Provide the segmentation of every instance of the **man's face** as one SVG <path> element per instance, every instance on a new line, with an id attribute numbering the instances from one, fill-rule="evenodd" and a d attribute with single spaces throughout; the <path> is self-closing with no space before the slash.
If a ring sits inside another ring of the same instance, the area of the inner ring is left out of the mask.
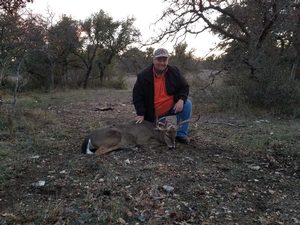
<path id="1" fill-rule="evenodd" d="M 166 57 L 157 57 L 159 58 L 155 58 L 153 61 L 154 67 L 157 72 L 162 72 L 167 68 L 168 62 L 168 58 Z"/>

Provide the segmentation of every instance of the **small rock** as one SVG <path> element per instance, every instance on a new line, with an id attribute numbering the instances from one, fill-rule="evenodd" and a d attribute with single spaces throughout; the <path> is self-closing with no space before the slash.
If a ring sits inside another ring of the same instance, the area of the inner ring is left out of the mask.
<path id="1" fill-rule="evenodd" d="M 174 191 L 174 187 L 166 185 L 164 185 L 163 188 L 165 191 L 170 192 Z"/>
<path id="2" fill-rule="evenodd" d="M 118 218 L 118 222 L 122 224 L 126 224 L 126 221 L 124 219 L 120 218 Z"/>
<path id="3" fill-rule="evenodd" d="M 268 190 L 270 194 L 274 194 L 276 192 L 273 190 L 269 190 L 271 189 Z"/>
<path id="4" fill-rule="evenodd" d="M 250 169 L 252 170 L 256 170 L 257 172 L 260 168 L 260 166 L 251 166 Z"/>
<path id="5" fill-rule="evenodd" d="M 141 222 L 145 222 L 146 219 L 144 218 L 146 217 L 140 216 L 138 218 Z"/>
<path id="6" fill-rule="evenodd" d="M 39 181 L 37 182 L 36 182 L 34 186 L 39 187 L 41 187 L 45 185 L 45 181 Z"/>

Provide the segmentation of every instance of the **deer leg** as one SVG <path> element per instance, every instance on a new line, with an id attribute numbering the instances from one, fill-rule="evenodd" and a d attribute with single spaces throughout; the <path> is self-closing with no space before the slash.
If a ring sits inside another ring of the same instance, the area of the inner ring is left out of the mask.
<path id="1" fill-rule="evenodd" d="M 98 155 L 96 156 L 102 155 L 115 150 L 121 149 L 122 147 L 122 146 L 118 144 L 112 147 L 106 148 L 108 147 L 101 147 L 97 149 L 94 153 L 96 155 Z"/>

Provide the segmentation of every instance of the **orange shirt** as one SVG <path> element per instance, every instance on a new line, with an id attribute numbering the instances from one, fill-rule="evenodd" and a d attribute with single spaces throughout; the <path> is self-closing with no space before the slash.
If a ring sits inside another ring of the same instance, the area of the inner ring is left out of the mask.
<path id="1" fill-rule="evenodd" d="M 157 112 L 158 114 L 158 116 L 162 116 L 168 113 L 169 111 L 172 107 L 174 103 L 174 96 L 172 95 L 168 95 L 166 89 L 165 80 L 165 76 L 160 77 L 154 76 L 154 99 L 155 117 Z"/>

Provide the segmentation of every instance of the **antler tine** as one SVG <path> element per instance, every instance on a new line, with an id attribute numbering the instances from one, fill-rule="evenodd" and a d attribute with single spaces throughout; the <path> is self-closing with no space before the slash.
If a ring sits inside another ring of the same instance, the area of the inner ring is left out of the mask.
<path id="1" fill-rule="evenodd" d="M 162 131 L 167 130 L 166 126 L 167 128 L 167 121 L 165 124 L 159 121 L 161 120 L 165 118 L 166 117 L 162 117 L 162 118 L 156 120 L 156 128 Z"/>
<path id="2" fill-rule="evenodd" d="M 163 124 L 165 123 L 159 122 L 162 120 L 166 118 L 167 117 L 163 117 L 159 119 L 158 118 L 158 114 L 159 108 L 156 113 L 156 128 L 159 130 L 163 131 L 167 130 L 166 126 L 167 128 L 167 123 Z"/>
<path id="3" fill-rule="evenodd" d="M 185 123 L 189 122 L 196 123 L 200 118 L 200 113 L 195 121 L 194 121 L 191 119 L 185 120 L 178 123 L 177 126 L 176 130 L 177 130 Z"/>

